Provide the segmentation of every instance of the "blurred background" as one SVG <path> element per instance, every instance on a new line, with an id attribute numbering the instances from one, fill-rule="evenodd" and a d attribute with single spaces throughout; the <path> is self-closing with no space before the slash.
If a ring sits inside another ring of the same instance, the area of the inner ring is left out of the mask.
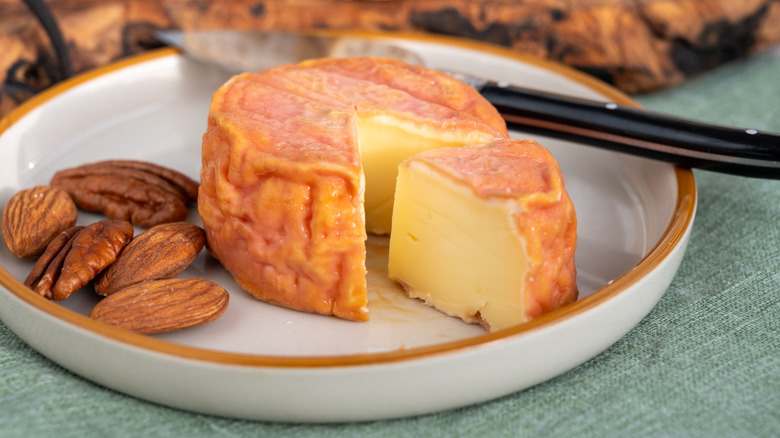
<path id="1" fill-rule="evenodd" d="M 212 29 L 301 30 L 325 28 L 401 32 L 425 32 L 473 39 L 509 47 L 520 52 L 558 61 L 593 75 L 630 94 L 639 94 L 671 87 L 736 59 L 743 58 L 773 46 L 780 40 L 780 0 L 524 0 L 506 1 L 484 0 L 408 0 L 364 1 L 326 0 L 34 0 L 0 0 L 0 118 L 29 97 L 68 76 L 135 54 L 162 46 L 153 35 L 157 29 Z M 65 43 L 58 49 L 36 15 L 42 9 L 50 14 Z"/>

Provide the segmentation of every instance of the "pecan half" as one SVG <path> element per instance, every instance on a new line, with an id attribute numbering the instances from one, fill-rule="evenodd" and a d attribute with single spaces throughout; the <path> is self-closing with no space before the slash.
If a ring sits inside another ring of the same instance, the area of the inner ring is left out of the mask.
<path id="1" fill-rule="evenodd" d="M 222 315 L 227 308 L 230 296 L 227 291 L 209 280 L 196 278 L 190 279 L 173 278 L 136 284 L 120 290 L 103 299 L 93 309 L 89 317 L 108 324 L 143 334 L 158 333 L 192 327 L 210 322 Z"/>
<path id="2" fill-rule="evenodd" d="M 114 261 L 121 250 L 133 236 L 133 227 L 129 222 L 121 220 L 104 220 L 89 225 L 81 229 L 70 229 L 63 233 L 50 244 L 51 251 L 47 248 L 24 283 L 43 296 L 59 302 L 84 286 Z"/>
<path id="3" fill-rule="evenodd" d="M 127 220 L 136 225 L 148 228 L 161 223 L 180 221 L 186 218 L 189 205 L 197 199 L 198 183 L 185 175 L 171 169 L 146 162 L 127 160 L 109 160 L 58 171 L 51 180 L 51 184 L 68 192 L 78 206 L 86 211 L 100 211 L 110 218 Z"/>
<path id="4" fill-rule="evenodd" d="M 123 249 L 116 261 L 99 275 L 94 284 L 96 292 L 100 295 L 109 295 L 118 290 L 134 284 L 147 281 L 171 278 L 185 270 L 193 261 L 205 245 L 205 234 L 202 228 L 186 222 L 173 222 L 155 226 L 134 237 L 130 243 Z"/>
<path id="5" fill-rule="evenodd" d="M 32 270 L 28 275 L 24 283 L 27 286 L 37 291 L 39 282 L 44 281 L 49 283 L 48 286 L 42 286 L 42 288 L 50 289 L 54 279 L 54 274 L 59 275 L 64 259 L 72 244 L 72 237 L 84 228 L 84 226 L 75 226 L 65 230 L 53 239 L 46 248 L 44 252 L 37 261 Z M 47 280 L 42 280 L 47 270 L 50 270 Z"/>
<path id="6" fill-rule="evenodd" d="M 52 240 L 60 233 L 76 223 L 78 212 L 76 206 L 67 193 L 60 189 L 49 186 L 38 186 L 23 190 L 12 196 L 3 208 L 1 229 L 4 241 L 11 252 L 20 258 L 32 258 L 41 254 Z"/>

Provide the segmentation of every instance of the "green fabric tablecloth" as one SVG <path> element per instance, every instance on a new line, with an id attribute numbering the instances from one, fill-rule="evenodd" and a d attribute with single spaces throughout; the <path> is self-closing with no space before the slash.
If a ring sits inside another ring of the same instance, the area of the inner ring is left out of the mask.
<path id="1" fill-rule="evenodd" d="M 674 436 L 694 437 L 735 436 L 780 437 L 780 181 L 762 180 L 696 171 L 699 204 L 691 241 L 676 278 L 658 305 L 641 323 L 606 351 L 576 369 L 530 389 L 478 405 L 414 418 L 354 424 L 310 425 L 251 422 L 195 414 L 164 407 L 119 394 L 78 377 L 39 355 L 0 322 L 0 437 L 232 436 L 434 437 L 439 436 L 586 436 L 605 437 Z M 780 132 L 780 51 L 776 50 L 719 69 L 676 88 L 636 99 L 650 109 L 721 123 Z"/>

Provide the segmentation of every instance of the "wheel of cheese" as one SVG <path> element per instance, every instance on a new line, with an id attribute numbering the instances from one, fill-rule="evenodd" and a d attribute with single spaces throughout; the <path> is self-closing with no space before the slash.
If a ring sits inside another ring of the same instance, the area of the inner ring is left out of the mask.
<path id="1" fill-rule="evenodd" d="M 299 310 L 359 321 L 368 320 L 365 272 L 365 241 L 367 233 L 390 234 L 397 166 L 407 158 L 427 150 L 489 143 L 508 137 L 505 123 L 496 110 L 474 89 L 438 71 L 375 57 L 316 60 L 233 77 L 214 94 L 203 139 L 201 182 L 198 205 L 211 252 L 249 293 L 264 301 Z"/>

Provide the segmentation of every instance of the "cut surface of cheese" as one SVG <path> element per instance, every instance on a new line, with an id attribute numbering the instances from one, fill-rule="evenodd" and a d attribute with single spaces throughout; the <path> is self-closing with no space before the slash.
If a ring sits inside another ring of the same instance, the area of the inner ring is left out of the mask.
<path id="1" fill-rule="evenodd" d="M 425 150 L 444 147 L 458 147 L 469 143 L 469 138 L 482 137 L 481 132 L 476 135 L 464 135 L 457 137 L 436 136 L 434 132 L 427 133 L 405 128 L 392 123 L 392 119 L 380 117 L 358 117 L 357 123 L 362 165 L 365 174 L 366 188 L 365 210 L 367 231 L 376 234 L 387 234 L 391 229 L 392 211 L 395 186 L 399 164 L 407 158 Z M 491 138 L 481 138 L 489 141 Z"/>
<path id="2" fill-rule="evenodd" d="M 426 149 L 486 142 L 508 137 L 503 118 L 475 90 L 439 72 L 384 59 L 366 58 L 315 60 L 234 77 L 214 93 L 202 149 L 202 165 L 198 209 L 206 231 L 210 251 L 234 277 L 240 286 L 261 300 L 303 311 L 333 315 L 352 320 L 368 319 L 365 274 L 365 232 L 389 233 L 397 165 L 405 158 Z"/>
<path id="3" fill-rule="evenodd" d="M 509 139 L 485 145 L 431 150 L 410 158 L 401 165 L 396 188 L 388 267 L 389 277 L 403 285 L 409 296 L 420 299 L 441 311 L 471 323 L 480 323 L 492 332 L 523 323 L 575 300 L 577 295 L 574 255 L 576 244 L 576 218 L 572 203 L 564 187 L 560 170 L 548 151 L 534 141 Z"/>

